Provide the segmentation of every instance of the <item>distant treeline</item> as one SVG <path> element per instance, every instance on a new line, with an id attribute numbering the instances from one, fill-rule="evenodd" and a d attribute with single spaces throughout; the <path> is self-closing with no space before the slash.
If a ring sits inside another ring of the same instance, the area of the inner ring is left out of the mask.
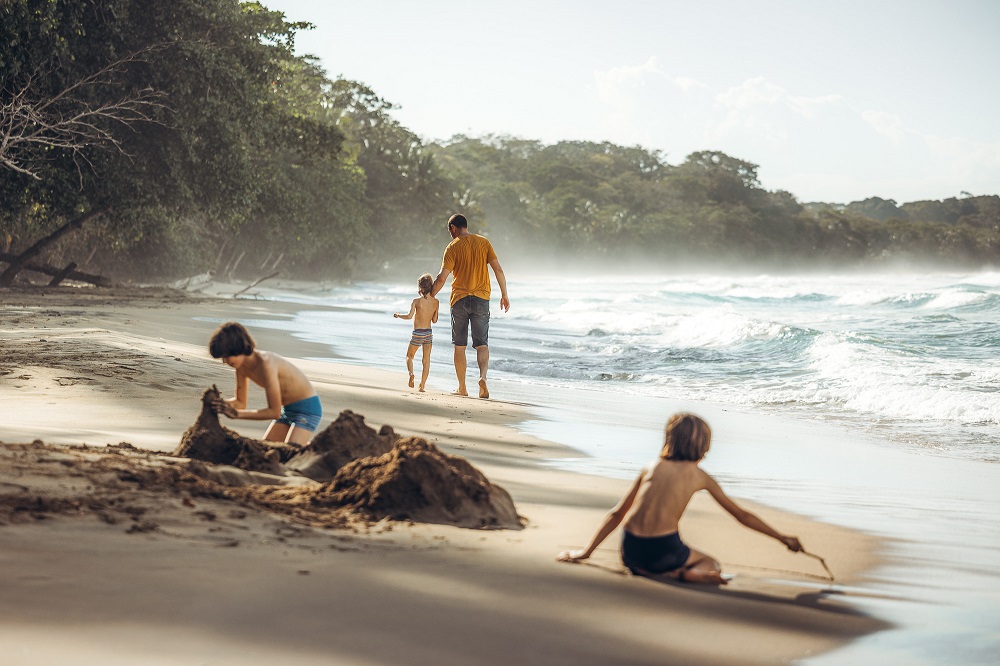
<path id="1" fill-rule="evenodd" d="M 292 23 L 258 3 L 229 0 L 101 0 L 11 0 L 0 5 L 0 247 L 8 258 L 71 223 L 79 227 L 48 246 L 44 259 L 55 266 L 72 260 L 90 272 L 149 281 L 211 271 L 254 277 L 277 269 L 296 278 L 372 277 L 387 269 L 436 260 L 447 238 L 443 223 L 452 212 L 466 212 L 475 230 L 488 233 L 505 256 L 652 263 L 666 268 L 706 261 L 795 268 L 932 259 L 966 267 L 1000 263 L 1000 196 L 973 196 L 902 204 L 875 198 L 846 205 L 799 203 L 791 193 L 761 189 L 755 165 L 719 152 L 698 152 L 671 166 L 660 152 L 605 143 L 563 142 L 553 145 L 509 137 L 457 137 L 441 144 L 427 144 L 392 117 L 393 106 L 360 82 L 328 78 L 313 60 L 294 55 L 294 35 L 308 24 Z"/>
<path id="2" fill-rule="evenodd" d="M 458 137 L 434 150 L 443 167 L 463 182 L 492 232 L 503 245 L 518 246 L 527 251 L 655 262 L 712 263 L 797 267 L 832 266 L 862 262 L 894 262 L 929 259 L 952 264 L 979 265 L 1000 261 L 1000 197 L 995 195 L 909 203 L 898 207 L 893 201 L 874 198 L 849 204 L 800 204 L 790 192 L 762 190 L 755 165 L 720 152 L 704 151 L 691 154 L 680 165 L 670 166 L 659 152 L 607 143 L 563 142 L 553 145 L 504 137 L 481 139 Z"/>

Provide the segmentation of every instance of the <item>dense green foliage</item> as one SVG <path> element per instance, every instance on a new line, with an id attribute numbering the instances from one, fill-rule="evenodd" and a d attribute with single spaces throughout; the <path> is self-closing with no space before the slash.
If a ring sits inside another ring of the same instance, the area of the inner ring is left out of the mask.
<path id="1" fill-rule="evenodd" d="M 830 267 L 847 263 L 929 259 L 958 264 L 996 263 L 1000 258 L 1000 196 L 986 196 L 907 204 L 872 199 L 843 206 L 798 203 L 791 193 L 761 189 L 755 165 L 718 152 L 693 152 L 678 166 L 668 165 L 660 153 L 606 143 L 562 142 L 551 146 L 507 137 L 457 138 L 438 149 L 438 158 L 470 187 L 480 212 L 502 244 L 528 254 L 604 258 L 620 263 L 640 261 L 647 265 L 675 266 L 744 264 L 787 268 Z"/>
<path id="2" fill-rule="evenodd" d="M 800 204 L 791 193 L 762 189 L 755 165 L 719 152 L 701 151 L 672 166 L 660 152 L 605 143 L 563 142 L 552 145 L 509 137 L 457 138 L 428 146 L 391 116 L 394 107 L 361 82 L 329 79 L 311 59 L 294 55 L 295 33 L 308 25 L 291 23 L 258 3 L 233 0 L 10 0 L 0 5 L 0 139 L 16 103 L 26 103 L 51 123 L 115 101 L 139 101 L 139 113 L 95 117 L 96 132 L 73 145 L 37 143 L 7 155 L 0 144 L 0 251 L 19 252 L 69 221 L 99 210 L 81 229 L 60 239 L 45 259 L 55 265 L 74 259 L 91 271 L 144 280 L 189 275 L 211 269 L 255 277 L 279 267 L 287 275 L 305 278 L 375 275 L 386 266 L 432 271 L 446 241 L 444 222 L 453 211 L 466 212 L 476 230 L 488 233 L 503 255 L 673 267 L 744 264 L 788 268 L 934 259 L 958 265 L 996 264 L 1000 258 L 1000 196 L 985 196 L 907 203 L 873 198 L 847 205 Z"/>

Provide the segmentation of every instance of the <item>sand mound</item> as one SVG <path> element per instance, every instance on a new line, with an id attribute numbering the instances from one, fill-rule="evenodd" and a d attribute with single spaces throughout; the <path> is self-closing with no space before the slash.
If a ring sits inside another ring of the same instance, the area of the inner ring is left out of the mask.
<path id="1" fill-rule="evenodd" d="M 378 457 L 356 460 L 340 470 L 329 486 L 329 492 L 337 496 L 341 504 L 377 517 L 480 528 L 519 529 L 523 527 L 510 495 L 502 488 L 490 482 L 485 475 L 463 458 L 443 453 L 433 444 L 421 438 L 412 437 L 398 441 L 390 452 Z"/>
<path id="2" fill-rule="evenodd" d="M 363 416 L 348 410 L 343 410 L 335 421 L 314 437 L 307 447 L 300 453 L 287 462 L 286 467 L 291 470 L 317 481 L 324 482 L 331 480 L 340 469 L 352 461 L 363 458 L 380 456 L 390 451 L 398 437 L 391 427 L 385 425 L 377 432 L 366 424 Z"/>
<path id="3" fill-rule="evenodd" d="M 222 397 L 215 385 L 203 392 L 201 411 L 195 423 L 183 434 L 180 444 L 172 455 L 200 460 L 211 463 L 234 466 L 246 470 L 284 476 L 286 471 L 282 463 L 297 453 L 298 449 L 279 443 L 268 443 L 244 437 L 232 430 L 221 425 L 218 416 L 211 407 L 211 402 Z"/>
<path id="4" fill-rule="evenodd" d="M 467 528 L 520 529 L 523 525 L 510 496 L 503 488 L 489 482 L 485 475 L 462 458 L 445 454 L 434 445 L 421 438 L 411 437 L 398 440 L 389 452 L 377 457 L 368 457 L 353 461 L 340 469 L 332 481 L 318 488 L 261 488 L 254 499 L 274 510 L 280 506 L 294 507 L 300 519 L 305 511 L 321 512 L 334 508 L 348 508 L 372 520 L 389 519 L 454 525 Z"/>
<path id="5" fill-rule="evenodd" d="M 188 465 L 187 470 L 207 481 L 229 486 L 228 495 L 309 524 L 326 525 L 332 519 L 342 525 L 344 512 L 359 515 L 369 520 L 389 519 L 454 525 L 471 528 L 520 529 L 523 525 L 509 494 L 461 457 L 447 455 L 423 438 L 401 438 L 387 425 L 377 432 L 365 424 L 364 416 L 345 410 L 304 449 L 246 438 L 223 426 L 210 404 L 221 396 L 215 386 L 204 391 L 199 419 L 185 432 L 173 456 L 196 459 L 200 463 Z M 284 483 L 295 476 L 307 485 Z M 261 481 L 263 475 L 274 475 L 276 483 Z"/>

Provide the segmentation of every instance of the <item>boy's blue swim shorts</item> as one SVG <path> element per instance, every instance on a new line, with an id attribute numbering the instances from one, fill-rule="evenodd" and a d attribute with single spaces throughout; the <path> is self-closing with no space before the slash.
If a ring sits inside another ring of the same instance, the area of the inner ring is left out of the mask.
<path id="1" fill-rule="evenodd" d="M 322 416 L 322 408 L 319 396 L 314 396 L 282 406 L 280 417 L 275 422 L 297 427 L 311 431 L 315 431 L 319 424 Z"/>

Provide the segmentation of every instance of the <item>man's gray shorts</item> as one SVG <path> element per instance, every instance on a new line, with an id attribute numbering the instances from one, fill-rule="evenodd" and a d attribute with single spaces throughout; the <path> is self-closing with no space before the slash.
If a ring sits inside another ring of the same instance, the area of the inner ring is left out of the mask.
<path id="1" fill-rule="evenodd" d="M 473 347 L 487 346 L 490 315 L 488 300 L 471 295 L 462 298 L 451 307 L 452 345 L 464 347 L 468 345 L 468 332 L 471 324 Z"/>

